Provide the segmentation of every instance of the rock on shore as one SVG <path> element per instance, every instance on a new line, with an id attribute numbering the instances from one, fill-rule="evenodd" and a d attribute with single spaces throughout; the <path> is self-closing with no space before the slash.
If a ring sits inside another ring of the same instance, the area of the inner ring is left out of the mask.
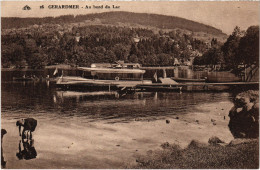
<path id="1" fill-rule="evenodd" d="M 234 105 L 232 109 L 230 110 L 229 115 L 230 118 L 229 127 L 232 134 L 235 138 L 258 138 L 259 136 L 259 96 L 258 91 L 248 90 L 250 91 L 243 92 L 237 95 L 234 99 Z"/>

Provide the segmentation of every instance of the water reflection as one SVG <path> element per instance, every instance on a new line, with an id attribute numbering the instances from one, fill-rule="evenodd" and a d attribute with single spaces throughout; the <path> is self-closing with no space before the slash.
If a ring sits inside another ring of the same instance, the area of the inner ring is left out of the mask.
<path id="1" fill-rule="evenodd" d="M 14 118 L 31 117 L 49 119 L 60 119 L 75 118 L 80 117 L 79 121 L 99 120 L 118 119 L 114 121 L 128 120 L 132 120 L 138 117 L 161 116 L 181 114 L 186 113 L 189 111 L 194 111 L 194 105 L 210 102 L 222 101 L 228 99 L 230 95 L 227 93 L 219 93 L 205 92 L 189 93 L 185 92 L 181 93 L 174 92 L 170 93 L 158 92 L 137 92 L 133 94 L 128 94 L 123 96 L 114 91 L 114 92 L 105 91 L 91 92 L 60 91 L 51 83 L 49 88 L 45 82 L 34 84 L 32 83 L 26 83 L 26 87 L 21 84 L 23 83 L 15 83 L 2 83 L 2 92 L 1 90 L 2 98 L 2 117 L 9 118 L 7 117 Z"/>
<path id="2" fill-rule="evenodd" d="M 1 168 L 6 168 L 6 162 L 3 155 L 3 148 L 1 144 Z"/>
<path id="3" fill-rule="evenodd" d="M 37 154 L 36 150 L 34 146 L 34 139 L 29 139 L 23 138 L 23 139 L 19 141 L 19 145 L 18 148 L 19 152 L 16 155 L 19 160 L 26 159 L 24 160 L 28 160 L 36 158 Z M 23 146 L 23 151 L 22 149 Z"/>
<path id="4" fill-rule="evenodd" d="M 154 95 L 154 100 L 156 101 L 158 99 L 158 95 L 156 91 Z"/>
<path id="5" fill-rule="evenodd" d="M 48 80 L 46 80 L 46 84 L 48 88 L 50 85 L 50 81 Z"/>
<path id="6" fill-rule="evenodd" d="M 71 101 L 72 100 L 76 102 L 74 103 L 79 103 L 83 101 L 88 101 L 108 98 L 109 99 L 115 98 L 116 99 L 120 98 L 121 95 L 115 91 L 100 91 L 88 92 L 70 91 L 56 91 L 56 92 L 53 96 L 53 102 L 57 104 L 61 104 L 64 103 L 69 100 Z"/>
<path id="7" fill-rule="evenodd" d="M 109 120 L 113 119 L 114 122 L 126 121 L 130 121 L 138 117 L 150 117 L 157 116 L 158 119 L 162 118 L 167 115 L 173 115 L 186 113 L 189 111 L 194 111 L 195 106 L 196 104 L 214 101 L 220 101 L 223 97 L 226 98 L 227 96 L 219 94 L 211 93 L 172 93 L 150 92 L 137 92 L 133 94 L 129 94 L 125 96 L 117 96 L 117 92 L 83 92 L 63 91 L 59 91 L 53 96 L 56 96 L 56 103 L 59 108 L 62 108 L 61 115 L 64 117 L 71 117 L 72 114 L 74 118 L 75 117 L 84 117 L 88 119 L 101 120 Z"/>
<path id="8" fill-rule="evenodd" d="M 56 94 L 58 98 L 75 98 L 73 97 L 77 98 L 87 96 L 104 96 L 115 95 L 116 97 L 117 92 L 113 91 L 112 92 L 106 91 L 102 91 L 86 92 L 70 91 L 56 91 Z"/>

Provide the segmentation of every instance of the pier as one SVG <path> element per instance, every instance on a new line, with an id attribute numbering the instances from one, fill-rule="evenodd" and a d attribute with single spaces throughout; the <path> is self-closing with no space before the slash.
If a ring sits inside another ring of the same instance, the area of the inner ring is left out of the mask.
<path id="1" fill-rule="evenodd" d="M 220 86 L 235 85 L 256 85 L 260 83 L 258 82 L 224 82 L 222 83 L 180 83 L 177 85 L 184 86 Z"/>
<path id="2" fill-rule="evenodd" d="M 222 87 L 225 86 L 229 88 L 227 89 L 222 89 L 223 90 L 227 90 L 230 88 L 234 89 L 235 88 L 247 88 L 251 89 L 252 88 L 254 89 L 259 87 L 259 82 L 229 82 L 217 83 L 197 82 L 186 82 L 188 83 L 169 84 L 154 83 L 150 84 L 139 84 L 133 87 L 134 86 L 125 86 L 125 88 L 140 90 L 144 91 L 148 89 L 150 90 L 157 91 L 201 91 L 213 90 L 215 87 L 216 89 L 215 90 L 221 90 L 221 86 Z"/>

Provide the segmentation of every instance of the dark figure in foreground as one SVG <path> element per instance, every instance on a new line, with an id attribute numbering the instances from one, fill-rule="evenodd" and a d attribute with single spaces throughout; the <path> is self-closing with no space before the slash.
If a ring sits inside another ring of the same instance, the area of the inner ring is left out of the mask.
<path id="1" fill-rule="evenodd" d="M 24 160 L 28 160 L 36 158 L 37 154 L 36 150 L 34 146 L 34 140 L 21 139 L 23 140 L 21 141 L 20 139 L 19 144 L 18 148 L 19 146 L 19 151 L 16 155 L 19 160 L 26 159 Z M 21 143 L 23 143 L 23 150 L 21 149 L 22 147 L 21 148 Z"/>
<path id="2" fill-rule="evenodd" d="M 259 138 L 259 91 L 255 91 L 252 90 L 244 92 L 238 94 L 234 99 L 234 107 L 230 110 L 229 114 L 230 120 L 228 125 L 232 134 L 235 138 Z"/>
<path id="3" fill-rule="evenodd" d="M 1 143 L 3 138 L 3 136 L 8 132 L 4 129 L 1 129 Z"/>
<path id="4" fill-rule="evenodd" d="M 29 139 L 29 135 L 30 135 L 30 139 L 32 139 L 32 135 L 31 131 L 32 133 L 35 129 L 37 125 L 37 120 L 36 120 L 32 118 L 26 118 L 28 119 L 23 119 L 16 122 L 16 126 L 19 126 L 19 133 L 20 137 L 22 135 L 23 140 L 26 136 L 27 139 Z M 23 126 L 23 130 L 21 135 L 21 133 L 21 126 Z"/>
<path id="5" fill-rule="evenodd" d="M 7 132 L 5 129 L 1 129 L 1 168 L 5 168 L 6 166 L 6 161 L 4 160 L 3 153 L 2 141 L 3 137 Z"/>

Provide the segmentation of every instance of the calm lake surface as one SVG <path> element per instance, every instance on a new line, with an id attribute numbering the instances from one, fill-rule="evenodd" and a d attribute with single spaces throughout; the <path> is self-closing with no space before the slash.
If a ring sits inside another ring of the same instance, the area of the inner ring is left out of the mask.
<path id="1" fill-rule="evenodd" d="M 55 87 L 55 84 L 47 81 L 31 82 L 19 82 L 7 80 L 8 75 L 4 75 L 2 71 L 2 77 L 5 77 L 5 80 L 1 82 L 1 108 L 2 128 L 7 128 L 7 135 L 14 137 L 7 139 L 8 143 L 5 142 L 3 150 L 7 164 L 6 168 L 35 168 L 35 166 L 39 168 L 47 168 L 46 164 L 41 163 L 48 157 L 53 159 L 54 165 L 57 158 L 57 161 L 61 159 L 56 157 L 51 151 L 55 151 L 56 146 L 49 141 L 44 141 L 40 135 L 40 130 L 49 125 L 56 125 L 64 128 L 59 132 L 55 132 L 63 134 L 71 124 L 79 124 L 83 125 L 87 123 L 98 122 L 102 122 L 102 124 L 108 124 L 129 123 L 138 120 L 149 119 L 150 121 L 163 119 L 166 117 L 175 117 L 179 115 L 186 114 L 197 111 L 197 106 L 207 103 L 211 103 L 227 101 L 231 101 L 231 94 L 220 92 L 198 92 L 194 93 L 188 92 L 179 93 L 175 92 L 170 93 L 148 92 L 140 92 L 124 96 L 121 96 L 115 92 L 84 92 L 61 91 Z M 16 119 L 32 117 L 38 120 L 39 127 L 37 125 L 35 145 L 39 156 L 30 160 L 20 160 L 15 156 L 18 149 L 19 136 L 18 135 L 18 129 L 15 125 Z M 77 160 L 72 160 L 75 166 L 51 166 L 48 168 L 74 168 L 81 167 L 77 164 Z M 82 168 L 93 168 L 96 166 L 83 166 L 82 162 Z M 112 167 L 118 167 L 109 165 L 102 168 Z M 67 155 L 60 152 L 61 157 Z M 50 137 L 53 141 L 52 133 L 50 133 Z M 45 147 L 46 142 L 49 146 Z M 41 133 L 45 133 L 43 129 Z M 74 134 L 78 134 L 75 130 Z M 80 136 L 76 137 L 80 140 Z M 44 150 L 40 148 L 45 148 Z"/>
<path id="2" fill-rule="evenodd" d="M 56 88 L 54 83 L 44 82 L 2 82 L 1 96 L 2 102 L 2 118 L 10 119 L 17 118 L 28 117 L 30 116 L 42 119 L 53 119 L 51 118 L 62 119 L 79 118 L 79 121 L 93 121 L 100 119 L 115 121 L 127 121 L 136 118 L 151 116 L 159 116 L 183 114 L 194 109 L 193 106 L 204 103 L 221 101 L 230 99 L 231 95 L 227 93 L 220 93 L 198 92 L 193 93 L 189 92 L 178 93 L 173 92 L 169 93 L 155 92 L 140 92 L 133 94 L 129 94 L 125 96 L 120 96 L 115 92 L 84 92 L 60 91 Z"/>

